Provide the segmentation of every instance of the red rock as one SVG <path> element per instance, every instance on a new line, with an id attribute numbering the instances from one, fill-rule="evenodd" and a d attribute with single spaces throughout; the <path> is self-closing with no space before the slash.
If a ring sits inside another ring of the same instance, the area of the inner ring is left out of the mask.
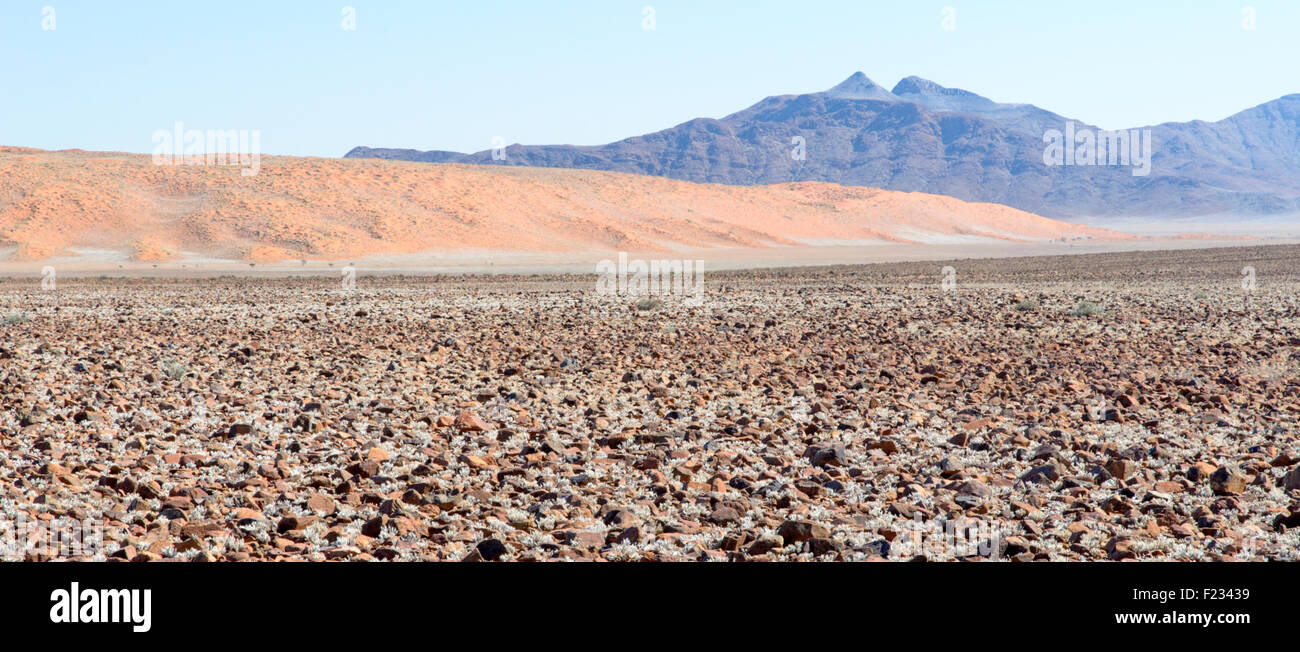
<path id="1" fill-rule="evenodd" d="M 1189 469 L 1188 474 L 1188 478 L 1195 482 L 1204 482 L 1208 480 L 1212 474 L 1216 471 L 1218 467 L 1204 462 L 1199 462 L 1192 465 Z"/>
<path id="2" fill-rule="evenodd" d="M 567 538 L 570 545 L 580 548 L 593 549 L 602 548 L 605 544 L 605 535 L 599 532 L 580 530 L 567 533 Z"/>
<path id="3" fill-rule="evenodd" d="M 455 425 L 460 431 L 475 432 L 482 432 L 492 429 L 489 424 L 468 410 L 462 410 L 457 417 L 455 421 Z"/>
<path id="4" fill-rule="evenodd" d="M 826 538 L 830 537 L 830 531 L 822 525 L 809 521 L 801 521 L 787 520 L 780 525 L 777 532 L 784 542 L 789 543 L 803 542 L 815 538 Z"/>
<path id="5" fill-rule="evenodd" d="M 888 440 L 882 440 L 868 444 L 867 450 L 880 450 L 887 455 L 891 455 L 898 452 L 898 448 L 895 442 Z"/>
<path id="6" fill-rule="evenodd" d="M 1125 480 L 1134 474 L 1137 470 L 1137 465 L 1130 460 L 1117 458 L 1109 461 L 1104 467 L 1109 474 L 1113 477 L 1121 480 Z"/>
<path id="7" fill-rule="evenodd" d="M 1247 478 L 1236 470 L 1228 467 L 1224 467 L 1215 471 L 1210 477 L 1210 484 L 1212 489 L 1216 494 L 1225 495 L 1236 495 L 1244 492 L 1247 484 Z"/>
<path id="8" fill-rule="evenodd" d="M 1283 483 L 1284 490 L 1289 491 L 1300 490 L 1300 467 L 1297 467 L 1285 476 Z"/>
<path id="9" fill-rule="evenodd" d="M 307 500 L 307 507 L 315 512 L 325 515 L 333 514 L 336 510 L 337 506 L 334 500 L 326 495 L 317 493 L 310 496 Z"/>
<path id="10" fill-rule="evenodd" d="M 235 520 L 254 519 L 263 519 L 265 518 L 262 512 L 255 510 L 244 508 L 238 508 L 233 511 L 232 516 Z"/>

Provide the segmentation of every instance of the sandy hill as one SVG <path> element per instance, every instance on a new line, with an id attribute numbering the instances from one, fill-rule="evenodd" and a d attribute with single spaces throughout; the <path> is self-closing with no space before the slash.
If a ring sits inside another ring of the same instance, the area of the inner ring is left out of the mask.
<path id="1" fill-rule="evenodd" d="M 812 182 L 750 187 L 699 184 L 663 178 L 597 171 L 313 158 L 264 157 L 257 175 L 244 177 L 237 166 L 155 166 L 148 155 L 0 148 L 0 256 L 18 261 L 95 252 L 119 252 L 139 261 L 212 258 L 263 261 L 294 259 L 336 260 L 421 252 L 483 250 L 528 252 L 663 251 L 692 247 L 756 247 L 876 242 L 960 242 L 989 240 L 1118 239 L 1128 237 L 1115 232 L 1056 221 L 1000 205 L 964 202 L 950 197 Z"/>

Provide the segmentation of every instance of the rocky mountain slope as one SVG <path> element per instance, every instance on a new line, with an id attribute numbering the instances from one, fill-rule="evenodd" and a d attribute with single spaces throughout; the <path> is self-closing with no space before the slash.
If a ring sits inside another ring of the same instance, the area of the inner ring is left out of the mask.
<path id="1" fill-rule="evenodd" d="M 453 152 L 355 148 L 346 157 L 612 170 L 701 182 L 747 185 L 816 181 L 943 194 L 970 201 L 1000 203 L 1054 218 L 1135 216 L 1284 215 L 1300 211 L 1300 94 L 1289 95 L 1216 122 L 1167 123 L 1150 127 L 1153 155 L 1150 175 L 1134 176 L 1131 166 L 1049 166 L 1044 163 L 1044 135 L 1050 130 L 1064 131 L 1071 119 L 1031 105 L 998 103 L 970 92 L 910 76 L 888 91 L 859 72 L 827 92 L 769 97 L 744 110 L 720 119 L 700 118 L 659 132 L 595 147 L 514 145 L 505 149 L 505 160 L 495 160 L 491 151 L 457 155 Z M 795 155 L 797 137 L 805 142 L 803 161 Z M 1083 121 L 1073 120 L 1078 128 L 1096 129 Z"/>

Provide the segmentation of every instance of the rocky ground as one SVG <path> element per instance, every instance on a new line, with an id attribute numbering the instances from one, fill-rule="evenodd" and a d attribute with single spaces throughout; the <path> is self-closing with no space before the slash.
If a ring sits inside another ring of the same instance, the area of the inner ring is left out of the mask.
<path id="1" fill-rule="evenodd" d="M 362 277 L 353 291 L 342 289 L 333 271 L 293 279 L 59 279 L 58 290 L 42 291 L 36 279 L 6 279 L 0 289 L 0 521 L 90 519 L 103 522 L 103 557 L 115 560 L 954 560 L 1130 560 L 1293 559 L 1300 544 L 1300 247 L 1259 248 L 952 262 L 954 287 L 944 289 L 941 262 L 709 274 L 703 306 L 599 296 L 592 277 Z M 1248 302 L 1241 285 L 1243 267 L 1254 267 L 1257 288 Z"/>

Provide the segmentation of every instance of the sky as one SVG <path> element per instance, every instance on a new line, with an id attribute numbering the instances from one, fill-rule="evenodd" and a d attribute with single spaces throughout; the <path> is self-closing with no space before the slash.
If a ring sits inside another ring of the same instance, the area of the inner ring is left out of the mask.
<path id="1" fill-rule="evenodd" d="M 1109 129 L 1197 119 L 1214 120 L 1300 90 L 1300 1 L 927 0 L 512 0 L 184 0 L 2 0 L 0 9 L 0 107 L 0 145 L 150 153 L 155 132 L 183 123 L 186 129 L 258 130 L 263 153 L 337 157 L 355 146 L 481 151 L 503 143 L 594 145 L 655 131 L 699 117 L 724 117 L 771 95 L 824 91 L 859 70 L 889 89 L 902 77 L 916 75 L 1004 102 L 1026 102 Z"/>

